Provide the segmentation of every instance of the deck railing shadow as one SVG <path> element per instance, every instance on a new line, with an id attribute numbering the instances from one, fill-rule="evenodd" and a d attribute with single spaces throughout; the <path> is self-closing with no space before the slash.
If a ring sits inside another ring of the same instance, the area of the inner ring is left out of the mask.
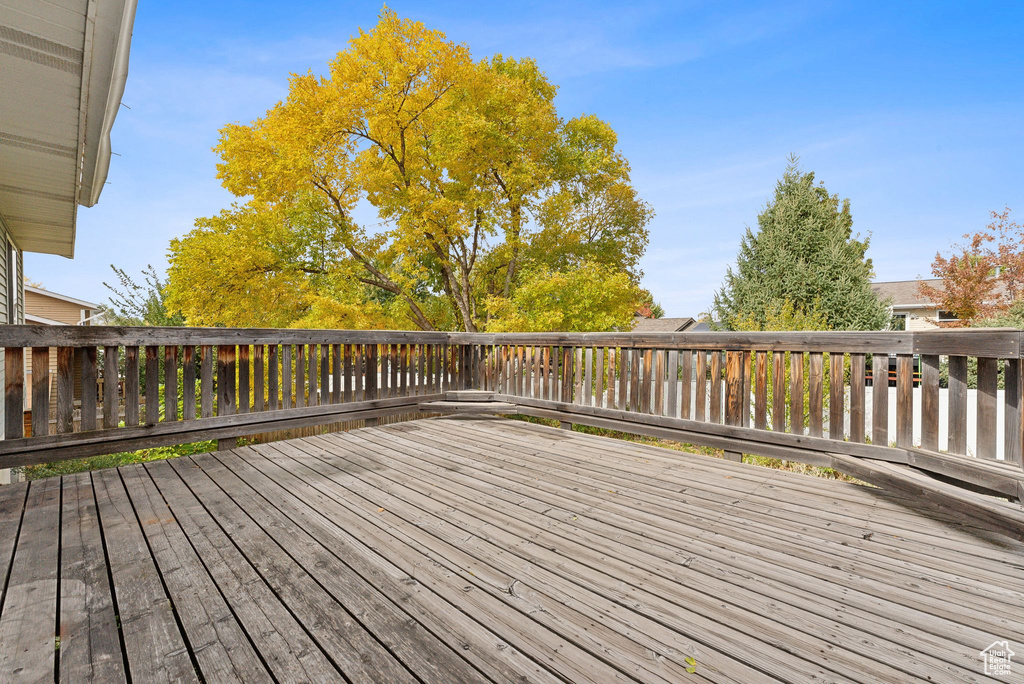
<path id="1" fill-rule="evenodd" d="M 733 461 L 748 453 L 830 467 L 943 505 L 970 506 L 972 513 L 1003 527 L 1024 522 L 1019 509 L 1006 503 L 1024 498 L 1024 378 L 1021 331 L 1002 329 L 915 332 L 627 333 L 547 333 L 491 334 L 428 332 L 240 329 L 4 326 L 0 331 L 5 383 L 0 467 L 13 467 L 140 448 L 216 439 L 226 446 L 239 437 L 417 413 L 471 411 L 512 412 L 720 448 Z M 50 415 L 50 355 L 57 357 L 55 417 Z M 890 412 L 889 363 L 895 363 L 895 412 Z M 76 381 L 81 388 L 81 421 L 74 421 Z M 25 394 L 31 392 L 34 410 L 25 430 Z M 28 359 L 37 371 L 26 388 L 24 371 Z M 975 439 L 968 443 L 968 414 L 976 419 Z"/>

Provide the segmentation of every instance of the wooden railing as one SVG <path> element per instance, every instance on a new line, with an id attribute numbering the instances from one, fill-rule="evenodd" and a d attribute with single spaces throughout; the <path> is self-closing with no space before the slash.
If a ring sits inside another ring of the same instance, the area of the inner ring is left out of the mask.
<path id="1" fill-rule="evenodd" d="M 409 413 L 426 404 L 471 398 L 507 403 L 520 413 L 717 447 L 733 458 L 748 453 L 840 468 L 861 476 L 864 462 L 903 464 L 970 487 L 1012 498 L 1024 497 L 1021 463 L 1024 450 L 1022 332 L 1015 330 L 944 330 L 932 332 L 832 333 L 563 333 L 485 334 L 430 332 L 7 326 L 0 328 L 5 368 L 5 439 L 0 442 L 0 468 L 152 446 L 236 437 L 291 428 Z M 50 416 L 49 354 L 57 354 L 56 416 Z M 24 393 L 32 392 L 31 436 L 23 432 Z M 890 360 L 895 359 L 896 381 L 868 384 L 867 377 L 887 377 Z M 23 385 L 26 360 L 35 368 L 30 389 Z"/>

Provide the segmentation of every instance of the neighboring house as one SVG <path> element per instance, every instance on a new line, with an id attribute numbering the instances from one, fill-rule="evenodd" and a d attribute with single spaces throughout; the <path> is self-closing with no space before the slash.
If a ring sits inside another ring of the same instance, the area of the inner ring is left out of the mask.
<path id="1" fill-rule="evenodd" d="M 77 206 L 94 206 L 105 184 L 111 154 L 110 135 L 124 89 L 136 0 L 0 0 L 0 213 L 0 323 L 25 323 L 26 292 L 23 288 L 23 251 L 51 254 L 74 257 Z M 0 432 L 5 412 L 0 392 Z M 5 482 L 6 474 L 0 470 L 0 482 Z M 5 372 L 0 359 L 0 377 Z"/>
<path id="2" fill-rule="evenodd" d="M 100 324 L 101 311 L 99 305 L 37 287 L 24 285 L 25 323 L 31 325 L 95 325 Z M 56 416 L 56 393 L 54 386 L 57 370 L 57 356 L 56 349 L 51 348 L 49 361 L 50 371 L 50 416 Z M 79 406 L 81 398 L 81 370 L 76 366 L 74 374 L 74 403 Z M 31 357 L 26 355 L 26 386 L 31 386 L 32 369 Z M 31 392 L 25 394 L 25 411 L 32 411 Z"/>
<path id="3" fill-rule="evenodd" d="M 649 318 L 641 316 L 635 316 L 632 332 L 675 332 L 692 331 L 695 327 L 699 325 L 695 319 L 689 317 L 679 318 Z"/>
<path id="4" fill-rule="evenodd" d="M 940 279 L 889 281 L 872 283 L 872 289 L 881 300 L 891 299 L 890 306 L 893 319 L 893 330 L 935 330 L 940 322 L 953 322 L 958 320 L 956 316 L 939 308 L 939 304 L 919 294 L 918 287 L 921 282 L 941 290 L 944 282 Z"/>

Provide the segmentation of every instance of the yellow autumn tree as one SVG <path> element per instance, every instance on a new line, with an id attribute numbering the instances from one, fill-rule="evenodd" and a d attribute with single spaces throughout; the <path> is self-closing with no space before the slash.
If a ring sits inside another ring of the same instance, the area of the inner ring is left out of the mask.
<path id="1" fill-rule="evenodd" d="M 475 62 L 466 46 L 450 42 L 444 34 L 384 9 L 374 30 L 359 32 L 330 64 L 326 76 L 292 75 L 288 96 L 255 122 L 225 125 L 215 151 L 219 154 L 218 176 L 228 190 L 247 201 L 218 216 L 197 221 L 195 230 L 170 245 L 169 299 L 192 321 L 267 324 L 317 323 L 319 315 L 354 326 L 484 329 L 493 317 L 487 306 L 504 306 L 523 282 L 522 273 L 546 266 L 564 273 L 590 260 L 627 275 L 632 287 L 639 276 L 636 265 L 645 248 L 650 210 L 631 187 L 628 167 L 610 127 L 593 116 L 562 120 L 554 107 L 555 88 L 532 60 L 496 56 Z M 363 200 L 376 210 L 380 223 L 368 227 L 356 223 L 352 211 Z"/>

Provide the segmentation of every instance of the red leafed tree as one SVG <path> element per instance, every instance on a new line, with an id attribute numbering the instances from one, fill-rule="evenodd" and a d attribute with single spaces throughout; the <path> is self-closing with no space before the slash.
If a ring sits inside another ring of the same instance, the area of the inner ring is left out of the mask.
<path id="1" fill-rule="evenodd" d="M 968 326 L 977 321 L 1004 313 L 1024 292 L 1024 227 L 1010 219 L 1010 211 L 1008 207 L 1002 212 L 991 212 L 992 221 L 982 230 L 964 235 L 965 243 L 954 245 L 948 258 L 937 252 L 932 265 L 932 274 L 943 281 L 941 289 L 922 282 L 918 287 L 919 294 L 938 304 L 940 309 L 955 314 L 960 320 L 954 323 L 943 324 L 952 327 Z"/>

